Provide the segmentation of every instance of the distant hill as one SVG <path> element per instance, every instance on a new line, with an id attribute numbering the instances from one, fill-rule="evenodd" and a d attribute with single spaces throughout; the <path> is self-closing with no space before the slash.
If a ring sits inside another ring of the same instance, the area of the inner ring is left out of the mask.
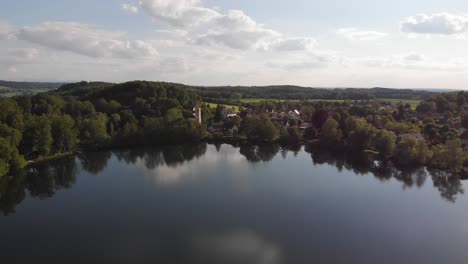
<path id="1" fill-rule="evenodd" d="M 251 98 L 258 99 L 267 99 L 300 100 L 305 99 L 348 100 L 361 100 L 381 98 L 390 99 L 423 100 L 428 98 L 441 92 L 448 92 L 451 90 L 400 89 L 375 87 L 377 88 L 318 88 L 289 85 L 255 86 L 220 86 L 216 87 L 202 86 L 190 86 L 178 84 L 172 84 L 188 89 L 192 89 L 198 93 L 204 99 L 212 100 L 226 98 L 230 98 L 234 95 L 247 99 Z M 9 96 L 21 93 L 35 93 L 53 91 L 60 94 L 77 95 L 82 95 L 88 93 L 96 93 L 96 90 L 100 90 L 117 84 L 112 83 L 100 82 L 54 83 L 56 82 L 20 82 L 0 81 L 0 95 L 5 95 Z M 160 82 L 145 82 L 148 83 L 162 83 Z"/>
<path id="2" fill-rule="evenodd" d="M 429 91 L 405 89 L 377 88 L 318 88 L 284 85 L 280 86 L 254 86 L 250 87 L 244 86 L 231 86 L 209 87 L 193 87 L 199 91 L 202 97 L 212 99 L 229 98 L 235 93 L 239 94 L 244 98 L 259 98 L 291 100 L 312 99 L 341 100 L 360 100 L 380 98 L 391 99 L 423 100 L 439 93 Z"/>
<path id="3" fill-rule="evenodd" d="M 35 93 L 44 92 L 57 89 L 65 83 L 47 82 L 17 82 L 0 80 L 0 95 L 7 96 L 12 96 L 17 94 L 30 93 Z"/>

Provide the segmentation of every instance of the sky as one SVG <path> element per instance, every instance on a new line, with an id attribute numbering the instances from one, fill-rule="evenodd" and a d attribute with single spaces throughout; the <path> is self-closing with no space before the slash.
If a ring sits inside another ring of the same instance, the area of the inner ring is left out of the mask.
<path id="1" fill-rule="evenodd" d="M 0 6 L 0 79 L 19 81 L 98 81 L 121 82 L 136 80 L 168 81 L 194 85 L 276 85 L 285 84 L 318 87 L 367 87 L 468 89 L 468 0 L 392 0 L 330 0 L 326 1 L 304 0 L 102 0 L 43 0 L 6 0 Z"/>

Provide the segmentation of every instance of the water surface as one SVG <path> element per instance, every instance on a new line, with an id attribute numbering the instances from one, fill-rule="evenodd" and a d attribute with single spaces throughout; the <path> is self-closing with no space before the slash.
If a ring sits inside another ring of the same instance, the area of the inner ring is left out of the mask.
<path id="1" fill-rule="evenodd" d="M 11 179 L 0 179 L 0 258 L 3 263 L 165 263 L 275 264 L 344 263 L 466 263 L 468 259 L 468 200 L 464 192 L 464 182 L 439 172 L 422 169 L 404 172 L 357 158 L 353 161 L 336 159 L 335 155 L 310 153 L 302 149 L 286 150 L 276 146 L 245 146 L 238 148 L 228 145 L 202 145 L 90 153 L 41 165 Z"/>

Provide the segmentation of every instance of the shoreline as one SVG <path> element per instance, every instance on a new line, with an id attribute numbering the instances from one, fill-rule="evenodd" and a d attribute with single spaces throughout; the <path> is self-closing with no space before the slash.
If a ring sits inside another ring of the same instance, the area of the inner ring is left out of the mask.
<path id="1" fill-rule="evenodd" d="M 290 144 L 282 143 L 277 141 L 273 142 L 249 142 L 246 138 L 233 136 L 227 136 L 220 138 L 206 138 L 196 143 L 166 144 L 168 145 L 138 146 L 116 147 L 110 147 L 98 149 L 85 149 L 67 152 L 39 158 L 37 159 L 26 161 L 26 165 L 24 168 L 47 162 L 78 155 L 84 151 L 111 151 L 124 148 L 151 147 L 173 146 L 189 144 L 197 144 L 201 143 L 214 144 L 227 144 L 237 146 L 244 144 L 255 146 L 264 145 L 278 145 L 284 147 L 311 147 L 315 149 L 319 152 L 326 152 L 322 148 L 317 146 L 317 140 L 302 141 L 297 144 Z M 365 151 L 360 154 L 370 155 L 372 161 L 389 162 L 398 169 L 401 170 L 418 167 L 423 167 L 443 171 L 452 175 L 450 176 L 464 177 L 468 178 L 468 173 L 464 173 L 464 169 L 456 173 L 435 167 L 431 166 L 428 164 L 424 164 L 405 166 L 400 166 L 391 160 L 381 159 L 374 157 L 379 154 L 369 151 Z M 336 151 L 345 153 L 350 152 L 344 148 Z M 329 153 L 333 154 L 333 151 Z"/>
<path id="2" fill-rule="evenodd" d="M 61 153 L 49 156 L 40 157 L 36 159 L 32 160 L 28 160 L 27 159 L 25 168 L 42 163 L 51 161 L 63 158 L 74 156 L 80 153 L 80 151 L 71 151 L 69 152 Z"/>

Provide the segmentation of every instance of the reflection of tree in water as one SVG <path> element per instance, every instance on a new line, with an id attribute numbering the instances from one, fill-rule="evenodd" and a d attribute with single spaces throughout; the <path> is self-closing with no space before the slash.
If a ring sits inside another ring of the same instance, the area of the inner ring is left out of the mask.
<path id="1" fill-rule="evenodd" d="M 281 155 L 283 159 L 286 159 L 287 155 L 288 152 L 292 152 L 294 156 L 294 157 L 298 157 L 297 156 L 302 148 L 302 146 L 300 145 L 284 145 L 286 146 L 281 146 Z"/>
<path id="2" fill-rule="evenodd" d="M 357 174 L 365 174 L 369 173 L 374 164 L 371 156 L 364 153 L 354 154 L 350 155 L 346 155 L 346 153 L 338 151 L 336 152 L 320 150 L 317 150 L 310 147 L 306 147 L 306 151 L 310 153 L 312 158 L 313 164 L 315 165 L 320 164 L 318 165 L 326 164 L 331 165 L 337 167 L 340 172 L 344 170 L 342 169 L 350 170 Z"/>
<path id="3" fill-rule="evenodd" d="M 79 158 L 81 162 L 82 168 L 86 171 L 94 175 L 95 175 L 99 174 L 102 170 L 106 168 L 108 161 L 111 157 L 111 152 L 84 152 L 79 155 Z"/>
<path id="4" fill-rule="evenodd" d="M 344 168 L 352 171 L 357 174 L 366 174 L 371 173 L 378 179 L 382 181 L 387 181 L 391 179 L 395 179 L 403 183 L 403 188 L 410 188 L 414 187 L 421 188 L 424 184 L 428 176 L 428 171 L 425 167 L 413 168 L 397 168 L 390 163 L 374 161 L 371 156 L 365 154 L 354 154 L 339 152 L 332 152 L 306 147 L 306 151 L 311 153 L 312 159 L 314 164 L 326 164 L 336 166 L 340 172 Z M 442 171 L 434 170 L 429 170 L 430 175 L 435 186 L 439 191 L 442 197 L 448 201 L 455 202 L 457 195 L 465 193 L 459 177 Z"/>
<path id="5" fill-rule="evenodd" d="M 43 199 L 52 197 L 58 190 L 70 188 L 76 182 L 77 168 L 75 159 L 72 157 L 37 165 L 29 170 L 27 174 L 26 188 L 30 191 L 31 196 Z"/>
<path id="6" fill-rule="evenodd" d="M 434 185 L 439 191 L 444 199 L 451 202 L 455 202 L 458 194 L 463 194 L 464 190 L 461 182 L 459 177 L 458 177 L 446 172 L 434 170 L 428 170 L 432 178 Z"/>
<path id="7" fill-rule="evenodd" d="M 207 149 L 207 144 L 193 144 L 195 145 L 174 146 L 170 146 L 153 149 L 151 148 L 143 148 L 128 150 L 122 150 L 114 152 L 116 156 L 119 161 L 124 161 L 129 164 L 135 164 L 139 160 L 143 160 L 145 165 L 149 169 L 153 169 L 159 166 L 164 165 L 173 166 L 177 166 L 186 162 L 202 156 L 206 153 Z"/>
<path id="8" fill-rule="evenodd" d="M 24 199 L 26 195 L 26 190 L 28 190 L 32 197 L 43 199 L 52 197 L 58 190 L 71 188 L 76 181 L 77 169 L 75 158 L 71 157 L 32 166 L 34 167 L 16 172 L 13 176 L 0 179 L 0 211 L 6 215 L 14 213 L 16 206 L 20 204 Z"/>
<path id="9" fill-rule="evenodd" d="M 214 145 L 216 149 L 217 152 L 219 152 L 221 148 L 222 144 L 218 142 L 217 142 L 215 143 L 214 144 Z"/>
<path id="10" fill-rule="evenodd" d="M 25 171 L 22 171 L 12 177 L 5 177 L 0 179 L 0 211 L 5 215 L 14 214 L 16 206 L 20 204 L 24 199 L 26 195 L 25 190 L 25 185 L 26 175 Z"/>
<path id="11" fill-rule="evenodd" d="M 279 151 L 280 149 L 279 145 L 272 144 L 268 144 L 266 145 L 241 145 L 240 148 L 240 154 L 241 154 L 246 157 L 246 159 L 250 162 L 258 162 L 262 161 L 264 162 L 271 161 L 276 155 Z"/>

